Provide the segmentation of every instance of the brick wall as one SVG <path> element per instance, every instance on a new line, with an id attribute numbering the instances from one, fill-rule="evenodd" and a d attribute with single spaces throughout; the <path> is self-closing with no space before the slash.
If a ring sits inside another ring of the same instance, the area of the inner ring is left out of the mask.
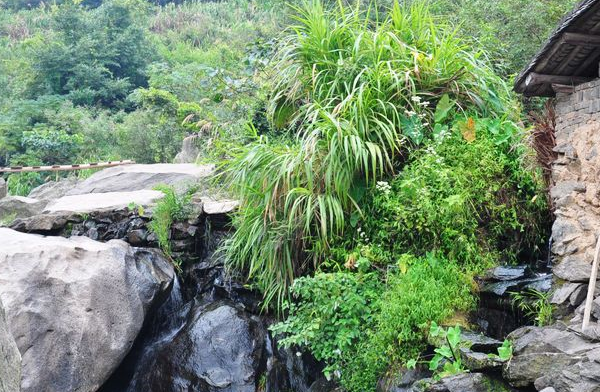
<path id="1" fill-rule="evenodd" d="M 572 94 L 558 94 L 556 105 L 557 116 L 556 133 L 558 158 L 553 165 L 552 175 L 554 184 L 551 190 L 551 196 L 554 202 L 556 219 L 553 228 L 553 251 L 555 264 L 554 273 L 558 278 L 573 282 L 587 282 L 591 272 L 591 264 L 594 254 L 596 238 L 600 231 L 600 79 L 578 86 Z"/>

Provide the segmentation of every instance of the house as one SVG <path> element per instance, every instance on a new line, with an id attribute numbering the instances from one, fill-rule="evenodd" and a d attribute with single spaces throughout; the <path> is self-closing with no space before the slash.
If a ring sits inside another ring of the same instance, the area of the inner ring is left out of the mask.
<path id="1" fill-rule="evenodd" d="M 554 150 L 558 155 L 552 166 L 552 179 L 551 196 L 554 202 L 556 219 L 552 231 L 553 244 L 552 251 L 555 264 L 554 273 L 558 278 L 571 283 L 570 287 L 574 290 L 581 289 L 581 284 L 589 280 L 597 239 L 600 234 L 600 80 L 599 76 L 600 54 L 600 0 L 587 0 L 580 3 L 572 13 L 565 18 L 542 49 L 516 79 L 515 90 L 527 96 L 555 97 L 556 119 L 555 135 L 556 143 Z"/>

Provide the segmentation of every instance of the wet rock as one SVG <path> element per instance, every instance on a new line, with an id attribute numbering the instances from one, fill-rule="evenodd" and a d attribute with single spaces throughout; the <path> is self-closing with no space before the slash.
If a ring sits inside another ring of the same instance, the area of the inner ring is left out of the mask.
<path id="1" fill-rule="evenodd" d="M 71 178 L 66 178 L 59 181 L 50 181 L 33 189 L 27 197 L 32 198 L 39 200 L 49 201 L 57 199 L 64 196 L 76 186 L 79 179 L 70 177 Z"/>
<path id="2" fill-rule="evenodd" d="M 203 179 L 212 175 L 214 171 L 214 165 L 176 164 L 151 164 L 147 165 L 139 164 L 133 165 L 125 165 L 102 170 L 96 173 L 79 184 L 67 194 L 70 195 L 77 195 L 93 193 L 126 192 L 141 190 L 151 190 L 158 185 L 162 184 L 167 185 L 172 185 L 179 189 L 187 188 L 190 184 L 194 184 Z"/>
<path id="3" fill-rule="evenodd" d="M 6 196 L 0 200 L 0 220 L 20 218 L 26 218 L 40 213 L 45 206 L 46 202 L 20 196 Z"/>
<path id="4" fill-rule="evenodd" d="M 498 340 L 484 335 L 480 333 L 473 332 L 467 331 L 461 331 L 461 337 L 462 341 L 467 342 L 471 350 L 479 352 L 488 353 L 496 353 L 498 348 L 504 344 Z"/>
<path id="5" fill-rule="evenodd" d="M 501 281 L 506 281 L 519 279 L 532 277 L 533 273 L 528 265 L 521 265 L 519 266 L 499 266 L 492 269 L 486 272 L 484 279 L 486 280 Z"/>
<path id="6" fill-rule="evenodd" d="M 129 232 L 128 231 L 127 238 L 127 242 L 134 246 L 141 246 L 145 244 L 147 240 L 148 235 L 148 231 L 143 229 L 137 229 Z"/>
<path id="7" fill-rule="evenodd" d="M 328 380 L 323 377 L 314 382 L 309 389 L 308 392 L 334 392 L 338 390 L 338 389 L 337 385 L 333 382 Z"/>
<path id="8" fill-rule="evenodd" d="M 2 178 L 0 176 L 0 199 L 1 199 L 7 196 L 8 192 L 6 181 Z"/>
<path id="9" fill-rule="evenodd" d="M 380 380 L 377 386 L 377 392 L 409 392 L 414 391 L 412 387 L 417 381 L 431 377 L 432 373 L 424 368 L 419 366 L 414 369 L 403 369 L 398 376 L 393 378 L 387 377 Z"/>
<path id="10" fill-rule="evenodd" d="M 481 292 L 486 293 L 492 293 L 498 296 L 503 296 L 511 292 L 517 292 L 529 289 L 545 292 L 549 291 L 552 286 L 552 275 L 548 273 L 538 273 L 531 277 L 527 278 L 494 282 L 486 284 L 482 287 Z"/>
<path id="11" fill-rule="evenodd" d="M 21 374 L 21 357 L 16 344 L 12 335 L 9 331 L 4 309 L 2 304 L 0 301 L 0 392 L 20 392 Z"/>
<path id="12" fill-rule="evenodd" d="M 22 355 L 22 392 L 61 392 L 68 391 L 95 392 L 118 366 L 130 349 L 150 310 L 170 288 L 175 274 L 172 267 L 158 252 L 135 250 L 122 241 L 100 243 L 81 236 L 68 239 L 60 237 L 44 237 L 0 228 L 2 243 L 0 250 L 0 297 L 5 307 L 10 329 Z"/>
<path id="13" fill-rule="evenodd" d="M 508 267 L 497 268 L 485 274 L 480 280 L 480 298 L 479 307 L 475 315 L 475 321 L 486 335 L 503 340 L 508 333 L 527 323 L 527 317 L 515 308 L 511 293 L 532 290 L 547 292 L 552 288 L 553 276 L 550 272 L 535 272 L 526 266 Z M 519 277 L 514 279 L 507 279 L 515 276 Z"/>
<path id="14" fill-rule="evenodd" d="M 227 302 L 218 301 L 207 306 L 194 306 L 184 327 L 175 334 L 169 344 L 163 347 L 158 354 L 152 369 L 148 369 L 143 378 L 134 382 L 134 387 L 127 390 L 154 392 L 176 390 L 221 391 L 226 392 L 255 392 L 256 384 L 261 372 L 261 360 L 264 354 L 265 330 L 261 322 L 256 318 L 249 315 Z"/>
<path id="15" fill-rule="evenodd" d="M 592 385 L 600 389 L 600 385 L 591 371 L 600 376 L 600 365 L 595 362 L 600 352 L 600 343 L 586 339 L 584 336 L 557 325 L 552 327 L 525 327 L 513 332 L 509 337 L 513 342 L 513 357 L 504 367 L 504 376 L 514 387 L 527 387 L 535 384 L 538 390 L 551 386 L 555 388 L 560 392 L 567 391 L 587 391 L 592 389 L 579 389 Z M 557 385 L 563 385 L 560 389 Z"/>

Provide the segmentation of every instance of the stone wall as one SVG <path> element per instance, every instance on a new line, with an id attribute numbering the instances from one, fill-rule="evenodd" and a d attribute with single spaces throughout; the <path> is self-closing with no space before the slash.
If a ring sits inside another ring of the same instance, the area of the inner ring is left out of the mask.
<path id="1" fill-rule="evenodd" d="M 600 79 L 578 86 L 572 94 L 558 94 L 556 105 L 556 146 L 554 151 L 558 153 L 558 157 L 553 166 L 552 177 L 554 184 L 551 190 L 551 196 L 554 203 L 556 219 L 552 230 L 553 240 L 552 250 L 555 264 L 554 273 L 560 279 L 572 282 L 587 282 L 591 272 L 591 263 L 593 259 L 596 239 L 600 229 Z"/>

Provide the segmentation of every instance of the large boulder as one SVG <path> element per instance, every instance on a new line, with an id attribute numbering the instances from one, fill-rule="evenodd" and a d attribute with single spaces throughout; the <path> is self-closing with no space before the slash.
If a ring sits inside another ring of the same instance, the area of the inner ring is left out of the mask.
<path id="1" fill-rule="evenodd" d="M 515 387 L 529 387 L 534 385 L 538 391 L 548 387 L 554 388 L 558 392 L 591 392 L 600 390 L 600 343 L 587 338 L 583 335 L 569 329 L 558 325 L 550 327 L 524 327 L 513 332 L 508 338 L 512 340 L 514 349 L 513 357 L 504 367 L 504 377 Z"/>
<path id="2" fill-rule="evenodd" d="M 156 353 L 151 365 L 147 365 L 134 379 L 127 390 L 151 392 L 175 391 L 238 392 L 255 392 L 257 383 L 261 373 L 261 364 L 265 351 L 266 332 L 260 320 L 239 309 L 227 301 L 218 301 L 208 305 L 196 305 L 191 309 L 186 322 L 170 339 L 169 344 L 165 345 Z"/>
<path id="3" fill-rule="evenodd" d="M 57 199 L 65 195 L 74 188 L 77 184 L 79 180 L 74 177 L 70 177 L 57 181 L 50 181 L 33 189 L 29 194 L 28 197 L 34 199 L 48 201 Z"/>
<path id="4" fill-rule="evenodd" d="M 0 301 L 0 392 L 20 392 L 21 366 L 21 357 L 16 344 L 12 335 L 9 331 L 4 309 L 2 304 Z"/>
<path id="5" fill-rule="evenodd" d="M 78 195 L 92 193 L 123 192 L 127 192 L 146 189 L 149 190 L 160 184 L 172 185 L 177 187 L 184 188 L 189 184 L 196 183 L 203 179 L 208 177 L 214 173 L 214 165 L 176 164 L 136 164 L 134 165 L 126 165 L 105 169 L 96 173 L 79 184 L 67 194 L 70 195 Z"/>
<path id="6" fill-rule="evenodd" d="M 17 218 L 25 218 L 33 216 L 40 213 L 46 205 L 46 202 L 26 197 L 18 196 L 8 196 L 0 199 L 0 221 L 11 220 Z"/>
<path id="7" fill-rule="evenodd" d="M 63 392 L 68 391 L 95 392 L 118 366 L 129 351 L 141 328 L 150 309 L 165 297 L 172 285 L 174 274 L 172 265 L 157 252 L 137 250 L 119 240 L 102 243 L 83 237 L 64 238 L 33 235 L 0 228 L 0 299 L 4 305 L 10 330 L 22 355 L 22 377 L 21 384 L 23 392 Z"/>
<path id="8" fill-rule="evenodd" d="M 123 209 L 131 205 L 147 207 L 153 205 L 165 196 L 162 192 L 155 190 L 136 190 L 138 191 L 122 192 L 94 193 L 80 195 L 64 196 L 48 204 L 44 209 L 44 213 L 54 213 L 58 212 L 75 213 L 90 213 L 96 211 L 115 211 Z"/>

